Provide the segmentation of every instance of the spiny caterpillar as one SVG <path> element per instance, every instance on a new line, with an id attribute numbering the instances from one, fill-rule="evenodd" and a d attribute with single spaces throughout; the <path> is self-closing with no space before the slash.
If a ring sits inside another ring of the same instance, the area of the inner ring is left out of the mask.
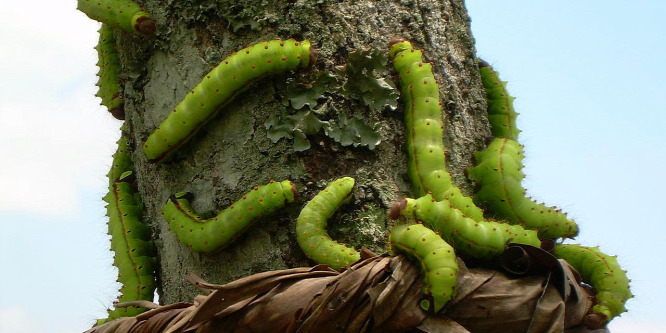
<path id="1" fill-rule="evenodd" d="M 225 247 L 233 241 L 255 221 L 272 213 L 286 204 L 294 201 L 296 193 L 296 186 L 288 180 L 281 182 L 275 182 L 271 180 L 269 184 L 261 186 L 255 186 L 253 190 L 243 195 L 242 199 L 234 203 L 215 217 L 208 219 L 204 219 L 192 210 L 187 193 L 182 193 L 174 195 L 169 199 L 163 209 L 164 218 L 169 224 L 172 231 L 176 233 L 180 241 L 190 247 L 193 251 L 209 253 Z"/>
<path id="2" fill-rule="evenodd" d="M 409 220 L 421 221 L 439 233 L 442 238 L 456 249 L 461 256 L 482 259 L 488 259 L 498 256 L 503 253 L 509 243 L 521 243 L 539 247 L 541 243 L 535 231 L 525 229 L 520 226 L 490 221 L 476 221 L 465 215 L 446 201 L 437 201 L 429 194 L 417 199 L 408 198 L 393 207 L 390 217 L 394 219 L 401 215 Z"/>
<path id="3" fill-rule="evenodd" d="M 578 232 L 577 224 L 558 209 L 539 204 L 525 196 L 526 191 L 521 184 L 524 175 L 521 171 L 523 167 L 523 152 L 522 147 L 516 140 L 520 131 L 516 128 L 517 114 L 512 106 L 514 98 L 509 95 L 506 89 L 506 82 L 501 81 L 497 73 L 483 60 L 479 64 L 482 81 L 486 91 L 488 107 L 487 111 L 494 139 L 485 151 L 476 153 L 477 166 L 468 169 L 468 176 L 477 182 L 478 188 L 474 196 L 474 202 L 492 212 L 496 218 L 503 219 L 513 224 L 518 224 L 537 231 L 540 237 L 547 238 L 574 237 Z"/>
<path id="4" fill-rule="evenodd" d="M 613 318 L 626 311 L 625 304 L 627 300 L 633 297 L 629 285 L 630 280 L 627 278 L 626 271 L 622 270 L 617 261 L 616 257 L 607 255 L 601 252 L 598 247 L 586 247 L 575 244 L 557 244 L 553 251 L 556 257 L 566 260 L 574 269 L 580 273 L 583 281 L 589 284 L 596 289 L 595 303 L 591 310 L 592 316 L 596 316 L 599 318 L 585 318 L 588 325 L 593 322 L 593 326 L 602 326 Z"/>
<path id="5" fill-rule="evenodd" d="M 108 229 L 111 236 L 111 249 L 114 253 L 114 264 L 118 269 L 118 281 L 123 285 L 120 289 L 121 295 L 117 302 L 126 302 L 140 300 L 152 301 L 154 297 L 155 283 L 154 273 L 156 264 L 155 251 L 154 245 L 151 240 L 151 231 L 148 225 L 141 221 L 143 210 L 140 198 L 131 181 L 131 171 L 125 171 L 110 187 L 110 192 L 102 199 L 107 202 L 107 215 L 109 216 Z M 122 317 L 134 316 L 147 310 L 139 307 L 127 307 L 125 308 L 117 308 L 108 312 L 108 319 L 98 320 L 99 324 Z M 110 175 L 116 174 L 112 169 Z"/>
<path id="6" fill-rule="evenodd" d="M 518 114 L 515 110 L 513 106 L 514 97 L 510 96 L 506 88 L 506 82 L 501 80 L 497 72 L 485 61 L 479 59 L 479 65 L 480 75 L 486 94 L 488 118 L 491 126 L 492 135 L 496 138 L 508 138 L 516 141 L 520 132 L 516 126 L 516 119 Z"/>
<path id="7" fill-rule="evenodd" d="M 438 84 L 433 75 L 431 63 L 423 63 L 421 50 L 415 50 L 410 42 L 399 38 L 391 41 L 390 46 L 389 58 L 393 60 L 394 67 L 399 76 L 402 93 L 401 97 L 405 106 L 405 125 L 407 132 L 406 144 L 409 158 L 408 172 L 416 191 L 419 197 L 431 192 L 434 198 L 439 201 L 447 199 L 457 208 L 467 215 L 476 220 L 483 220 L 483 211 L 473 204 L 472 199 L 461 194 L 460 189 L 452 183 L 450 175 L 446 169 L 445 162 L 445 151 L 443 141 L 443 127 Z"/>
<path id="8" fill-rule="evenodd" d="M 229 56 L 210 72 L 205 77 L 172 111 L 168 116 L 147 139 L 143 147 L 145 153 L 149 160 L 155 162 L 165 159 L 188 140 L 207 122 L 215 116 L 220 109 L 229 103 L 239 94 L 256 81 L 268 75 L 310 66 L 312 54 L 309 41 L 283 40 L 276 40 L 261 42 L 243 49 Z"/>
<path id="9" fill-rule="evenodd" d="M 485 151 L 476 153 L 477 166 L 468 169 L 468 176 L 477 182 L 478 188 L 474 196 L 474 201 L 478 204 L 485 207 L 497 217 L 513 224 L 517 224 L 537 231 L 540 237 L 547 238 L 574 237 L 578 232 L 578 227 L 574 221 L 567 218 L 566 214 L 553 207 L 549 207 L 538 203 L 525 196 L 526 191 L 521 184 L 524 175 L 521 171 L 523 167 L 522 161 L 523 155 L 522 147 L 516 141 L 505 138 L 495 138 Z"/>
<path id="10" fill-rule="evenodd" d="M 439 312 L 444 305 L 453 297 L 455 287 L 457 283 L 458 267 L 455 253 L 452 247 L 433 231 L 420 224 L 398 225 L 391 229 L 389 246 L 392 254 L 403 253 L 416 259 L 420 263 L 423 279 L 423 293 L 432 297 L 434 305 L 433 309 L 435 313 Z M 420 302 L 425 311 L 430 309 L 430 302 Z"/>
<path id="11" fill-rule="evenodd" d="M 332 182 L 323 190 L 318 193 L 312 200 L 310 200 L 302 210 L 297 220 L 296 229 L 297 239 L 300 246 L 304 253 L 311 259 L 320 264 L 327 264 L 334 269 L 338 269 L 349 266 L 360 259 L 360 255 L 356 250 L 345 245 L 332 240 L 326 231 L 327 221 L 338 207 L 350 200 L 352 189 L 354 185 L 354 179 L 349 177 L 343 177 Z"/>
<path id="12" fill-rule="evenodd" d="M 116 118 L 123 121 L 125 117 L 123 106 L 123 102 L 121 98 L 121 89 L 119 81 L 119 60 L 112 28 L 103 23 L 99 31 L 100 36 L 98 44 L 95 48 L 98 53 L 98 60 L 97 65 L 99 68 L 97 75 L 99 78 L 96 85 L 99 87 L 98 93 L 95 95 L 102 99 L 102 105 L 106 106 L 109 112 Z"/>
<path id="13" fill-rule="evenodd" d="M 78 5 L 77 9 L 84 13 L 92 19 L 113 27 L 118 27 L 130 32 L 137 32 L 146 35 L 153 35 L 156 29 L 155 22 L 150 16 L 150 14 L 142 10 L 140 5 L 130 0 L 78 0 Z"/>

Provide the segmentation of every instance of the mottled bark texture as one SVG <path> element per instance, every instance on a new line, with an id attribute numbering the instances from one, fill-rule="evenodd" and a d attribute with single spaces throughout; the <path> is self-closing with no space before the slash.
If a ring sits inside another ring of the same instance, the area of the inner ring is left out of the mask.
<path id="1" fill-rule="evenodd" d="M 303 152 L 294 152 L 292 142 L 285 139 L 272 143 L 263 124 L 269 116 L 279 114 L 287 77 L 306 82 L 317 72 L 345 64 L 348 54 L 355 50 L 372 48 L 388 52 L 387 43 L 392 37 L 403 36 L 422 48 L 428 60 L 434 63 L 445 112 L 445 141 L 448 152 L 448 168 L 457 184 L 469 193 L 471 184 L 463 172 L 472 163 L 473 153 L 483 147 L 489 131 L 485 115 L 485 100 L 478 72 L 468 16 L 462 0 L 344 1 L 210 0 L 147 0 L 142 3 L 157 21 L 157 34 L 149 39 L 118 32 L 127 120 L 134 147 L 133 155 L 140 192 L 158 250 L 160 303 L 190 301 L 197 292 L 184 278 L 192 272 L 212 283 L 224 283 L 258 272 L 312 265 L 298 247 L 295 235 L 295 220 L 303 204 L 330 181 L 341 176 L 353 176 L 357 181 L 354 199 L 329 222 L 331 237 L 358 247 L 365 246 L 379 253 L 385 252 L 388 222 L 386 211 L 394 201 L 412 194 L 406 170 L 402 108 L 372 112 L 360 104 L 347 103 L 348 108 L 337 110 L 347 115 L 360 114 L 370 123 L 381 122 L 381 143 L 373 151 L 363 147 L 344 147 L 321 133 L 310 138 L 313 147 Z M 264 80 L 254 85 L 227 107 L 168 162 L 148 163 L 140 145 L 183 97 L 211 69 L 229 54 L 251 43 L 276 37 L 310 39 L 318 54 L 318 61 L 308 70 Z M 266 184 L 271 179 L 289 179 L 296 183 L 300 192 L 298 200 L 274 216 L 261 220 L 232 245 L 212 255 L 196 254 L 179 242 L 162 216 L 162 207 L 172 193 L 187 191 L 194 193 L 193 207 L 200 212 L 222 210 L 256 184 Z"/>

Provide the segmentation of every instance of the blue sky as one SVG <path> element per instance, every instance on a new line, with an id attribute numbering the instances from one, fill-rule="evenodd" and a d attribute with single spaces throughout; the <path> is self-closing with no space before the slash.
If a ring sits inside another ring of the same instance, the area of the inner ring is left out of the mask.
<path id="1" fill-rule="evenodd" d="M 666 321 L 659 306 L 666 295 L 661 277 L 666 273 L 666 259 L 658 250 L 664 242 L 666 215 L 661 207 L 662 190 L 666 184 L 663 173 L 666 156 L 666 105 L 664 101 L 666 85 L 666 25 L 663 18 L 666 13 L 666 1 L 467 1 L 478 55 L 493 65 L 508 83 L 508 90 L 516 97 L 515 106 L 519 114 L 520 141 L 526 145 L 526 179 L 523 184 L 535 198 L 564 208 L 579 224 L 581 232 L 576 241 L 585 245 L 598 245 L 608 254 L 616 254 L 632 280 L 632 289 L 637 297 L 628 303 L 628 311 L 609 326 L 613 332 L 666 332 Z"/>
<path id="2" fill-rule="evenodd" d="M 665 237 L 666 214 L 659 204 L 666 182 L 662 175 L 666 159 L 666 104 L 664 100 L 666 85 L 666 23 L 666 3 L 658 1 L 475 1 L 467 1 L 478 53 L 499 71 L 516 99 L 522 143 L 526 145 L 525 187 L 535 198 L 561 207 L 578 221 L 582 233 L 575 242 L 600 246 L 605 252 L 618 255 L 620 263 L 628 270 L 636 298 L 628 303 L 629 311 L 611 324 L 612 332 L 666 332 L 666 322 L 660 310 L 666 291 L 660 278 L 666 275 L 666 258 L 660 253 Z M 0 91 L 0 157 L 0 225 L 4 230 L 0 238 L 0 332 L 81 332 L 92 324 L 116 296 L 115 272 L 111 265 L 102 198 L 106 191 L 106 177 L 121 124 L 105 112 L 95 95 L 97 24 L 75 10 L 76 2 L 39 1 L 33 2 L 0 1 Z"/>

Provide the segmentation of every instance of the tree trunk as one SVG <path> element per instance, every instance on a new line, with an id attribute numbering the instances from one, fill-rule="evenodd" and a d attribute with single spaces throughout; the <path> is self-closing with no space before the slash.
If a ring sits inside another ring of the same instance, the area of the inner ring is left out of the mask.
<path id="1" fill-rule="evenodd" d="M 463 172 L 472 162 L 472 153 L 483 148 L 485 140 L 490 134 L 485 114 L 485 96 L 480 82 L 469 18 L 462 0 L 344 1 L 278 1 L 272 0 L 168 1 L 146 0 L 144 7 L 157 21 L 157 33 L 151 39 L 116 31 L 123 71 L 126 121 L 134 146 L 133 156 L 139 189 L 145 208 L 144 218 L 151 224 L 158 251 L 158 290 L 161 304 L 189 301 L 198 293 L 184 278 L 190 273 L 196 273 L 208 282 L 221 284 L 258 272 L 312 265 L 299 248 L 295 235 L 295 221 L 302 206 L 330 181 L 343 176 L 356 178 L 355 198 L 329 221 L 329 232 L 333 238 L 359 248 L 365 246 L 378 253 L 386 252 L 388 219 L 386 210 L 400 198 L 413 195 L 406 173 L 406 157 L 402 105 L 395 110 L 372 111 L 358 102 L 340 101 L 345 107 L 336 110 L 348 118 L 360 114 L 367 123 L 380 123 L 381 143 L 372 150 L 366 147 L 343 146 L 322 133 L 308 136 L 312 147 L 300 152 L 294 151 L 292 141 L 284 138 L 275 143 L 270 140 L 264 123 L 272 115 L 280 114 L 288 77 L 300 82 L 306 82 L 320 72 L 344 65 L 353 51 L 370 48 L 388 54 L 388 41 L 394 37 L 404 37 L 423 49 L 426 59 L 434 63 L 433 69 L 438 80 L 445 113 L 445 144 L 448 150 L 447 166 L 456 184 L 468 192 L 471 184 Z M 276 38 L 310 39 L 319 59 L 308 70 L 261 80 L 229 104 L 168 162 L 149 163 L 140 146 L 181 99 L 222 59 L 249 44 Z M 231 245 L 213 254 L 196 254 L 179 241 L 162 216 L 162 208 L 171 194 L 185 191 L 194 193 L 193 207 L 199 212 L 223 210 L 256 185 L 268 183 L 269 179 L 294 181 L 300 191 L 296 202 L 257 223 Z M 388 80 L 397 81 L 389 65 Z"/>

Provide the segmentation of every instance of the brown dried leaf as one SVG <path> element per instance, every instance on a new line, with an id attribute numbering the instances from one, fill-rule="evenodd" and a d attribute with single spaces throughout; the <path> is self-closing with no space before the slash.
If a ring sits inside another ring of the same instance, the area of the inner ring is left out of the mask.
<path id="1" fill-rule="evenodd" d="M 581 323 L 591 304 L 586 293 L 575 280 L 575 273 L 566 265 L 537 253 L 531 263 L 536 263 L 534 273 L 520 278 L 510 277 L 495 270 L 479 268 L 467 269 L 463 262 L 459 260 L 458 294 L 440 314 L 427 313 L 418 306 L 422 287 L 419 267 L 402 256 L 394 257 L 364 255 L 362 260 L 340 273 L 322 265 L 309 268 L 298 268 L 260 273 L 222 285 L 209 284 L 197 277 L 188 278 L 206 295 L 198 295 L 194 304 L 179 303 L 152 310 L 133 318 L 122 318 L 87 331 L 91 333 L 124 332 L 156 333 L 197 332 L 318 332 L 452 332 L 456 333 L 479 332 L 593 332 L 581 329 Z M 567 289 L 562 287 L 561 282 L 555 283 L 551 277 L 559 281 L 561 276 L 566 276 Z M 567 290 L 564 301 L 562 290 Z"/>

